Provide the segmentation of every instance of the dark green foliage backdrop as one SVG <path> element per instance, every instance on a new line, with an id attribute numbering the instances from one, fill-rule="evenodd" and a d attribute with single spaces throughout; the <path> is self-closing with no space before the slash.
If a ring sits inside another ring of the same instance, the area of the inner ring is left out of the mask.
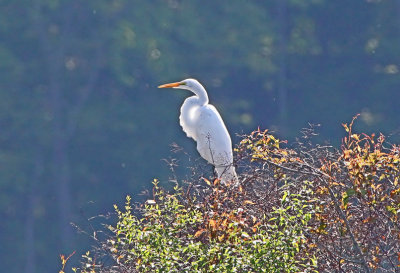
<path id="1" fill-rule="evenodd" d="M 398 139 L 400 90 L 400 0 L 312 1 L 291 0 L 261 1 L 194 1 L 160 0 L 156 1 L 92 0 L 5 0 L 0 3 L 0 211 L 2 219 L 0 226 L 0 263 L 7 272 L 54 272 L 58 267 L 58 254 L 84 250 L 88 243 L 69 226 L 69 221 L 85 225 L 85 217 L 111 211 L 113 202 L 123 202 L 125 194 L 136 194 L 148 187 L 153 176 L 167 181 L 169 170 L 159 159 L 171 157 L 169 144 L 176 142 L 197 158 L 192 141 L 186 138 L 178 124 L 178 110 L 187 93 L 157 90 L 157 84 L 193 77 L 198 78 L 208 88 L 211 101 L 218 107 L 232 134 L 252 131 L 258 126 L 276 130 L 285 138 L 293 138 L 308 122 L 321 123 L 321 138 L 330 140 L 337 145 L 342 134 L 341 124 L 360 112 L 359 130 L 394 133 L 393 139 Z M 180 163 L 184 167 L 187 163 L 183 159 Z"/>

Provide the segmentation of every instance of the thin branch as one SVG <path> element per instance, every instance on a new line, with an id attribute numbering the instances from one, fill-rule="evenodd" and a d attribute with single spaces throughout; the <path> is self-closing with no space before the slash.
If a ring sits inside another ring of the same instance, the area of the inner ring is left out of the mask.
<path id="1" fill-rule="evenodd" d="M 361 260 L 362 265 L 366 271 L 366 273 L 369 273 L 370 271 L 365 259 L 364 255 L 363 255 L 359 245 L 356 240 L 354 235 L 350 224 L 342 209 L 340 207 L 339 203 L 338 203 L 333 191 L 328 184 L 324 180 L 319 177 L 318 178 L 323 185 L 328 189 L 331 199 L 334 203 L 336 210 L 337 211 L 339 215 L 345 223 L 347 230 L 348 231 L 354 247 Z"/>
<path id="2" fill-rule="evenodd" d="M 352 231 L 352 228 L 348 220 L 340 206 L 335 196 L 333 191 L 326 181 L 320 177 L 322 176 L 331 179 L 333 178 L 331 176 L 306 164 L 299 167 L 306 167 L 313 171 L 309 172 L 303 171 L 302 170 L 289 168 L 275 163 L 269 160 L 264 160 L 269 163 L 279 168 L 292 172 L 296 173 L 300 173 L 309 175 L 316 176 L 323 185 L 328 189 L 331 199 L 334 203 L 336 211 L 345 223 L 346 227 L 348 231 L 354 247 L 358 255 L 361 260 L 360 264 L 361 263 L 364 268 L 366 273 L 369 273 L 370 271 L 364 256 L 359 245 L 356 240 L 354 235 Z"/>

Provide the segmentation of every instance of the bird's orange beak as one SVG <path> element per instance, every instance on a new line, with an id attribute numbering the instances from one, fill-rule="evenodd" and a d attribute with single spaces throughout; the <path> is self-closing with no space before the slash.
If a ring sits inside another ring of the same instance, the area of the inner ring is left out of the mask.
<path id="1" fill-rule="evenodd" d="M 183 84 L 181 83 L 183 82 L 173 82 L 175 83 L 171 83 L 160 85 L 159 84 L 158 88 L 172 88 L 177 87 Z"/>

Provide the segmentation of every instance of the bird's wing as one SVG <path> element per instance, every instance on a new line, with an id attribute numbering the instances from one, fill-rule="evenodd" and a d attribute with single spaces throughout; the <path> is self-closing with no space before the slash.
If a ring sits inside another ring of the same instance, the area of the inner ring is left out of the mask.
<path id="1" fill-rule="evenodd" d="M 197 110 L 195 122 L 195 136 L 194 138 L 197 142 L 197 147 L 199 154 L 210 163 L 216 166 L 221 165 L 227 165 L 231 164 L 233 159 L 232 152 L 232 146 L 231 139 L 224 123 L 220 115 L 214 106 L 210 105 L 200 107 Z"/>

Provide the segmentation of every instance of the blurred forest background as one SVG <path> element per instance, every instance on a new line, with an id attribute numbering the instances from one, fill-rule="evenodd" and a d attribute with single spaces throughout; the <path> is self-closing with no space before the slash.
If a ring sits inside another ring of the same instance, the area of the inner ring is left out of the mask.
<path id="1" fill-rule="evenodd" d="M 56 272 L 59 268 L 59 255 L 78 250 L 71 263 L 76 263 L 80 254 L 90 245 L 87 236 L 78 234 L 68 223 L 73 222 L 86 229 L 88 217 L 112 211 L 113 203 L 122 203 L 128 193 L 139 201 L 138 193 L 149 187 L 154 176 L 166 182 L 171 173 L 162 159 L 179 156 L 169 152 L 174 141 L 197 159 L 194 141 L 186 138 L 178 123 L 179 107 L 189 94 L 184 91 L 158 90 L 157 85 L 190 77 L 198 78 L 206 87 L 212 103 L 217 106 L 236 144 L 240 138 L 234 135 L 250 132 L 258 127 L 272 129 L 284 139 L 294 139 L 309 122 L 321 124 L 319 137 L 338 146 L 344 133 L 340 123 L 350 121 L 355 114 L 362 113 L 356 124 L 359 131 L 383 133 L 390 136 L 389 141 L 398 141 L 400 121 L 400 0 L 256 0 L 252 1 L 108 0 L 1 0 L 0 5 L 0 143 L 0 266 L 8 273 Z M 179 163 L 183 176 L 189 163 L 183 156 Z"/>

